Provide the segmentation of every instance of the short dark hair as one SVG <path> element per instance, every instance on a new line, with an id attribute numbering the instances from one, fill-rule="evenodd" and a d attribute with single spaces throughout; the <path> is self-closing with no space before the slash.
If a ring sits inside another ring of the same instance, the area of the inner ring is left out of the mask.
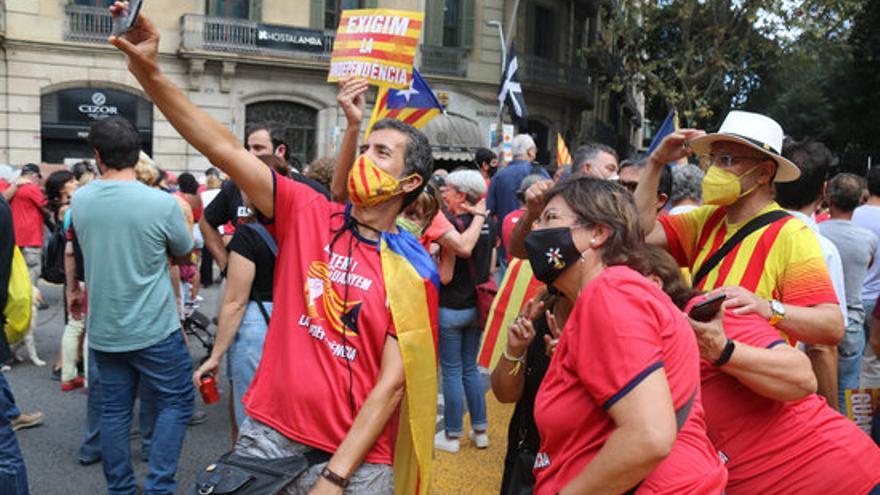
<path id="1" fill-rule="evenodd" d="M 870 195 L 880 197 L 880 166 L 874 166 L 868 171 L 867 176 L 867 187 Z"/>
<path id="2" fill-rule="evenodd" d="M 372 132 L 389 129 L 400 132 L 407 136 L 408 142 L 405 149 L 404 166 L 404 175 L 415 173 L 422 177 L 422 185 L 405 195 L 401 210 L 416 200 L 433 173 L 434 162 L 430 145 L 426 136 L 420 131 L 414 127 L 399 120 L 391 119 L 381 119 L 373 125 Z"/>
<path id="3" fill-rule="evenodd" d="M 284 133 L 284 128 L 280 123 L 272 121 L 265 121 L 248 125 L 246 129 L 246 134 L 245 141 L 254 133 L 261 130 L 265 130 L 269 134 L 273 148 L 273 153 L 279 146 L 284 145 L 285 149 L 284 159 L 289 162 L 290 158 L 290 147 L 283 137 Z"/>
<path id="4" fill-rule="evenodd" d="M 97 176 L 97 172 L 92 164 L 86 161 L 80 161 L 72 166 L 71 171 L 76 179 L 79 181 L 85 173 L 91 173 Z"/>
<path id="5" fill-rule="evenodd" d="M 801 172 L 800 177 L 795 181 L 776 184 L 776 201 L 784 208 L 798 210 L 814 202 L 819 198 L 831 167 L 834 161 L 834 156 L 828 148 L 820 142 L 807 139 L 802 141 L 788 141 L 783 148 L 783 156 L 797 165 Z"/>
<path id="6" fill-rule="evenodd" d="M 619 161 L 619 156 L 615 149 L 605 144 L 593 142 L 582 145 L 577 148 L 573 156 L 573 169 L 575 172 L 582 167 L 584 163 L 594 159 L 598 156 L 599 152 L 604 152 L 609 154 Z"/>
<path id="7" fill-rule="evenodd" d="M 118 170 L 134 167 L 138 161 L 140 149 L 140 140 L 137 129 L 130 121 L 122 117 L 115 116 L 95 122 L 90 129 L 88 139 L 89 144 L 99 156 L 102 163 L 110 168 Z"/>
<path id="8" fill-rule="evenodd" d="M 572 177 L 558 183 L 547 193 L 546 198 L 548 202 L 556 196 L 560 196 L 574 212 L 580 224 L 589 225 L 604 225 L 610 229 L 610 236 L 601 249 L 601 258 L 607 266 L 631 263 L 633 258 L 638 257 L 644 243 L 633 196 L 629 191 L 615 182 L 581 175 Z"/>
<path id="9" fill-rule="evenodd" d="M 851 212 L 861 205 L 862 193 L 864 189 L 864 182 L 862 178 L 850 173 L 841 173 L 832 178 L 828 185 L 827 196 L 831 206 L 845 212 Z"/>
<path id="10" fill-rule="evenodd" d="M 662 169 L 659 181 L 657 195 L 665 194 L 668 202 L 672 194 L 673 184 L 673 176 L 671 168 L 667 163 Z"/>
<path id="11" fill-rule="evenodd" d="M 220 178 L 221 175 L 219 170 L 215 167 L 209 167 L 205 172 L 206 177 L 211 176 L 215 177 Z"/>
<path id="12" fill-rule="evenodd" d="M 497 158 L 497 155 L 492 151 L 486 148 L 479 148 L 475 154 L 475 162 L 478 167 L 485 163 L 491 163 L 491 161 Z"/>
<path id="13" fill-rule="evenodd" d="M 75 178 L 73 173 L 66 170 L 59 170 L 50 174 L 46 180 L 44 188 L 45 188 L 46 196 L 50 207 L 56 214 L 61 206 L 61 193 L 64 189 L 65 185 L 71 180 Z"/>
<path id="14" fill-rule="evenodd" d="M 187 194 L 197 194 L 198 190 L 199 184 L 195 176 L 188 172 L 184 172 L 178 176 L 178 187 L 181 192 Z"/>

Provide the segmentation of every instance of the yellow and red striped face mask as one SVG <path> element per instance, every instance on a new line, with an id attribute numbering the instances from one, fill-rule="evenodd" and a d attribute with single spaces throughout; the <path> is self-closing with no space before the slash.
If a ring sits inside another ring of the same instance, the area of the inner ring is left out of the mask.
<path id="1" fill-rule="evenodd" d="M 349 174 L 347 188 L 350 200 L 355 206 L 370 207 L 404 193 L 399 184 L 404 181 L 418 174 L 412 174 L 401 179 L 397 179 L 380 168 L 367 155 L 361 155 L 356 160 Z"/>

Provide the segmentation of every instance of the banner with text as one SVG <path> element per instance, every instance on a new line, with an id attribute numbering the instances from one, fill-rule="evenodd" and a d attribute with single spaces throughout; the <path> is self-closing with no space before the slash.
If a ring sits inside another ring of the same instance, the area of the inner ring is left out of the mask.
<path id="1" fill-rule="evenodd" d="M 424 14 L 420 12 L 383 9 L 344 10 L 333 46 L 328 82 L 335 82 L 347 76 L 361 77 L 368 80 L 372 83 L 398 89 L 409 87 L 412 75 L 413 62 L 419 41 Z"/>

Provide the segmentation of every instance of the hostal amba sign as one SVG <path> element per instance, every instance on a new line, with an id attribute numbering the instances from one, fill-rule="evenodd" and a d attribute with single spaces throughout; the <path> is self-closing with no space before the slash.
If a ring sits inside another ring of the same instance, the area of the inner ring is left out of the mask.
<path id="1" fill-rule="evenodd" d="M 265 24 L 259 24 L 257 29 L 256 46 L 278 50 L 304 52 L 323 53 L 325 49 L 324 44 L 324 31 L 302 29 L 285 26 Z"/>

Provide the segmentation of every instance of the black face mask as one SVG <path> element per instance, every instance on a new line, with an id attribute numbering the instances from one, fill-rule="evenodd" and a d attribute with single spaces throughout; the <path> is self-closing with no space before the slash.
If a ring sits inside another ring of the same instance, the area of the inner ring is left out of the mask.
<path id="1" fill-rule="evenodd" d="M 570 227 L 559 227 L 532 231 L 525 239 L 525 246 L 534 275 L 537 279 L 549 286 L 572 264 L 581 258 L 581 252 L 575 247 Z"/>

